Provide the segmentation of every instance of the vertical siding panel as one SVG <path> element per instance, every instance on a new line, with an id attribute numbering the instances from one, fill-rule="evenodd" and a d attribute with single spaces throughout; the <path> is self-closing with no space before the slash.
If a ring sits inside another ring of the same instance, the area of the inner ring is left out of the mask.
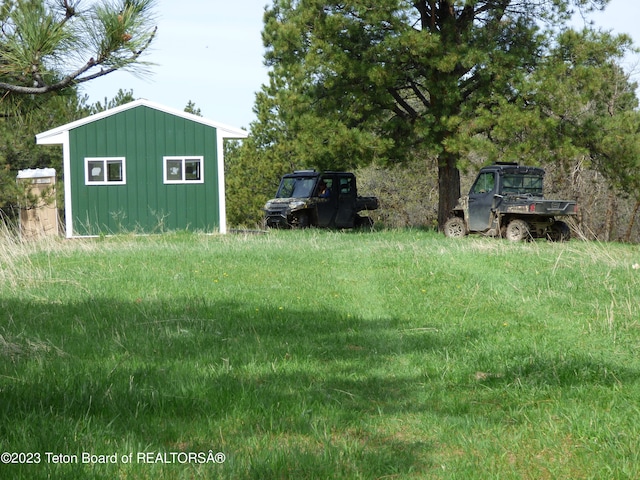
<path id="1" fill-rule="evenodd" d="M 194 230 L 198 228 L 198 222 L 197 218 L 199 205 L 197 201 L 198 192 L 201 190 L 202 184 L 195 184 L 191 185 L 184 185 L 183 194 L 183 201 L 181 205 L 181 224 L 180 228 Z M 180 142 L 182 155 L 189 156 L 196 154 L 193 144 L 193 135 L 194 131 L 198 126 L 183 119 L 179 119 L 180 127 Z"/>
<path id="2" fill-rule="evenodd" d="M 198 124 L 194 130 L 194 145 L 200 145 L 202 150 L 203 160 L 204 177 L 205 183 L 202 185 L 201 194 L 198 199 L 198 218 L 199 228 L 206 231 L 211 231 L 209 215 L 210 217 L 210 203 L 211 199 L 209 193 L 215 184 L 215 168 L 212 168 L 211 159 L 206 147 L 206 142 L 207 132 L 211 132 L 211 128 L 206 127 Z"/>
<path id="3" fill-rule="evenodd" d="M 178 198 L 180 185 L 163 184 L 162 189 L 165 209 L 167 213 L 166 225 L 168 229 L 175 229 L 177 224 L 177 217 L 179 216 L 178 207 Z M 165 123 L 166 134 L 164 149 L 160 152 L 160 159 L 167 155 L 176 155 L 177 148 L 176 127 L 174 118 L 166 118 Z"/>
<path id="4" fill-rule="evenodd" d="M 158 203 L 157 168 L 154 164 L 156 138 L 162 135 L 162 132 L 158 132 L 154 123 L 150 110 L 146 108 L 141 108 L 137 110 L 136 127 L 138 134 L 139 159 L 138 160 L 141 164 L 141 168 L 145 173 L 146 192 L 143 216 L 141 218 L 141 226 L 147 232 L 152 231 L 157 222 L 158 212 Z"/>
<path id="5" fill-rule="evenodd" d="M 216 128 L 209 128 L 204 133 L 203 143 L 207 160 L 208 174 L 208 184 L 206 201 L 207 223 L 209 229 L 213 229 L 219 227 L 220 223 L 219 214 L 218 177 L 217 135 Z"/>
<path id="6" fill-rule="evenodd" d="M 171 134 L 167 129 L 167 123 L 165 117 L 157 112 L 149 109 L 147 112 L 148 124 L 147 128 L 158 134 L 154 136 L 150 130 L 147 139 L 147 158 L 148 170 L 150 173 L 149 181 L 153 189 L 153 196 L 149 203 L 148 210 L 154 212 L 150 215 L 149 228 L 153 230 L 159 227 L 166 228 L 166 216 L 168 212 L 165 189 L 163 183 L 163 162 L 162 158 L 168 141 Z"/>
<path id="7" fill-rule="evenodd" d="M 113 192 L 115 196 L 115 200 L 121 219 L 122 227 L 126 230 L 131 231 L 132 214 L 135 217 L 135 196 L 129 196 L 127 185 L 118 185 L 113 188 Z M 110 143 L 110 147 L 113 149 L 109 156 L 120 157 L 125 157 L 125 169 L 128 169 L 128 160 L 126 140 L 127 115 L 122 115 L 122 121 L 116 121 L 116 117 L 111 117 L 114 121 L 113 123 L 114 137 Z M 126 179 L 127 184 L 131 181 L 127 174 Z"/>
<path id="8" fill-rule="evenodd" d="M 130 164 L 132 160 L 129 153 L 130 149 L 127 143 L 127 129 L 129 125 L 129 117 L 128 112 L 124 112 L 119 120 L 115 117 L 111 117 L 114 121 L 113 127 L 114 133 L 111 143 L 113 150 L 109 156 L 121 157 L 125 157 L 126 185 L 114 186 L 112 192 L 116 195 L 118 207 L 122 214 L 122 226 L 126 231 L 131 231 L 137 214 L 136 209 L 136 196 L 130 194 L 131 190 L 129 185 L 133 185 L 135 181 L 135 175 L 131 179 L 131 169 Z"/>
<path id="9" fill-rule="evenodd" d="M 136 193 L 138 197 L 139 205 L 139 216 L 138 221 L 140 226 L 144 228 L 146 232 L 149 228 L 149 224 L 152 214 L 151 209 L 157 202 L 157 187 L 155 179 L 155 170 L 149 156 L 152 155 L 147 144 L 150 140 L 152 133 L 149 129 L 144 112 L 136 112 L 134 119 L 134 150 L 136 154 L 137 170 L 140 176 L 135 186 L 144 184 L 140 193 Z"/>
<path id="10" fill-rule="evenodd" d="M 192 140 L 194 150 L 199 144 L 203 160 L 204 185 L 200 185 L 199 194 L 196 200 L 197 208 L 196 213 L 198 226 L 196 227 L 201 230 L 210 230 L 207 217 L 208 201 L 208 191 L 210 190 L 211 184 L 214 178 L 211 174 L 210 168 L 210 162 L 205 148 L 205 126 L 200 124 L 194 124 Z"/>
<path id="11" fill-rule="evenodd" d="M 140 163 L 136 143 L 136 129 L 135 112 L 123 112 L 128 114 L 123 116 L 121 123 L 124 129 L 122 136 L 122 144 L 124 145 L 127 162 L 127 178 L 126 193 L 128 197 L 129 217 L 128 228 L 135 231 L 140 221 L 141 213 L 141 200 L 146 193 L 146 189 L 144 179 L 144 172 L 140 172 L 139 167 Z"/>
<path id="12" fill-rule="evenodd" d="M 115 227 L 116 223 L 112 216 L 116 213 L 117 205 L 113 202 L 114 193 L 110 191 L 110 187 L 104 186 L 92 186 L 87 188 L 95 200 L 91 203 L 96 206 L 95 219 L 93 222 L 100 231 L 105 230 L 109 233 L 116 233 Z M 95 139 L 94 144 L 95 149 L 92 153 L 92 156 L 107 156 L 112 147 L 108 141 L 113 135 L 113 129 L 114 121 L 113 117 L 109 117 L 93 124 L 89 131 L 91 131 Z"/>
<path id="13" fill-rule="evenodd" d="M 211 159 L 206 146 L 207 133 L 216 132 L 212 128 L 201 124 L 186 122 L 190 129 L 188 136 L 190 144 L 189 149 L 191 153 L 202 156 L 203 160 L 203 166 L 204 184 L 194 185 L 193 195 L 191 202 L 193 209 L 193 214 L 194 228 L 201 230 L 210 231 L 212 228 L 210 216 L 213 212 L 209 193 L 212 188 L 216 189 L 216 168 L 212 168 Z"/>

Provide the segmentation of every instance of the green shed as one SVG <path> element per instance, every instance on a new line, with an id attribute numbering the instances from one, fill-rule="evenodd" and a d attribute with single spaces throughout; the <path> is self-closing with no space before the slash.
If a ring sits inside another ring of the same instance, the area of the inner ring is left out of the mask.
<path id="1" fill-rule="evenodd" d="M 152 233 L 169 230 L 196 230 L 226 233 L 226 223 L 224 177 L 224 139 L 246 139 L 247 131 L 226 126 L 186 112 L 175 110 L 144 100 L 138 100 L 35 135 L 37 144 L 46 145 L 58 144 L 63 146 L 63 169 L 66 237 L 70 238 L 124 232 Z"/>

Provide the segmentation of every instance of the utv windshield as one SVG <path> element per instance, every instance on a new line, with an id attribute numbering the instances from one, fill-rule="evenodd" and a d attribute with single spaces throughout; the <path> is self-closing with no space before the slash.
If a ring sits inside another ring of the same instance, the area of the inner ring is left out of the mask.
<path id="1" fill-rule="evenodd" d="M 306 198 L 310 197 L 316 181 L 317 177 L 284 177 L 282 180 L 275 198 Z"/>
<path id="2" fill-rule="evenodd" d="M 536 196 L 543 196 L 543 177 L 536 175 L 512 174 L 505 174 L 503 177 L 503 181 L 502 190 L 503 194 L 528 194 Z"/>

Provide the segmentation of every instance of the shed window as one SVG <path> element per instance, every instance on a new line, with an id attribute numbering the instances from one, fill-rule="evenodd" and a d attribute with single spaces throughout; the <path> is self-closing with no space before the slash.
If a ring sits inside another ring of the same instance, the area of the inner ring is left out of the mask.
<path id="1" fill-rule="evenodd" d="M 203 183 L 203 157 L 164 157 L 164 184 L 171 184 L 198 183 Z"/>
<path id="2" fill-rule="evenodd" d="M 90 185 L 121 185 L 126 183 L 125 157 L 109 157 L 107 158 L 85 158 L 85 184 Z"/>

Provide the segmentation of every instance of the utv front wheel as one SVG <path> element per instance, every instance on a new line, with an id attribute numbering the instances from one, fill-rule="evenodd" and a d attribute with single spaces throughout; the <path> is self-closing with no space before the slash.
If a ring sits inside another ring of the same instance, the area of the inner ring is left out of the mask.
<path id="1" fill-rule="evenodd" d="M 459 217 L 452 217 L 445 222 L 444 229 L 444 233 L 446 237 L 451 238 L 461 238 L 467 235 L 467 231 L 466 226 L 463 218 Z"/>
<path id="2" fill-rule="evenodd" d="M 515 219 L 510 222 L 507 227 L 505 235 L 508 240 L 515 242 L 522 241 L 530 237 L 530 233 L 528 225 L 526 222 L 520 219 Z"/>
<path id="3" fill-rule="evenodd" d="M 301 212 L 294 217 L 292 223 L 292 227 L 295 228 L 308 228 L 310 225 L 309 214 L 305 212 Z"/>

